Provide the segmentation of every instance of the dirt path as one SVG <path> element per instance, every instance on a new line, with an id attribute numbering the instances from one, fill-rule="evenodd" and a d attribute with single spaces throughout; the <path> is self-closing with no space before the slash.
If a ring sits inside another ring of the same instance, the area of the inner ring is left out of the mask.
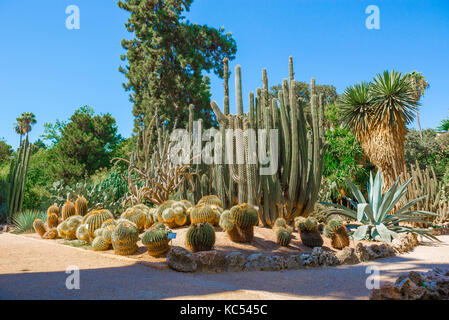
<path id="1" fill-rule="evenodd" d="M 167 270 L 158 270 L 140 264 L 136 264 L 135 260 L 119 257 L 110 257 L 86 250 L 35 239 L 0 232 L 0 299 L 218 299 L 222 300 L 229 299 L 367 299 L 370 292 L 365 285 L 368 275 L 366 271 L 367 266 L 376 266 L 380 268 L 381 282 L 393 280 L 400 273 L 415 270 L 424 271 L 436 266 L 449 267 L 449 236 L 441 236 L 442 244 L 430 244 L 425 242 L 411 253 L 400 256 L 357 265 L 273 272 L 251 272 L 208 274 L 185 274 Z M 80 272 L 80 290 L 68 290 L 65 285 L 67 277 L 66 268 L 71 265 L 79 266 Z"/>

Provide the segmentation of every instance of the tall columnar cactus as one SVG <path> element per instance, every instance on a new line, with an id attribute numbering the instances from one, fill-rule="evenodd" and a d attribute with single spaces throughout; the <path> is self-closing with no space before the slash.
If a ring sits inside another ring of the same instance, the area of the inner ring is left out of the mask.
<path id="1" fill-rule="evenodd" d="M 88 210 L 88 203 L 85 197 L 83 196 L 79 196 L 75 201 L 75 211 L 76 215 L 83 216 L 84 216 L 87 214 Z"/>
<path id="2" fill-rule="evenodd" d="M 232 241 L 242 243 L 251 242 L 254 236 L 254 227 L 258 221 L 258 217 L 257 210 L 251 205 L 245 204 L 237 205 L 233 207 L 228 211 L 222 212 L 220 219 L 220 227 L 226 231 Z"/>
<path id="3" fill-rule="evenodd" d="M 21 145 L 16 155 L 11 163 L 10 170 L 6 180 L 6 214 L 7 222 L 10 223 L 12 216 L 16 213 L 21 211 L 25 189 L 27 173 L 28 171 L 29 162 L 31 146 L 28 139 L 28 134 L 25 140 Z"/>
<path id="4" fill-rule="evenodd" d="M 302 216 L 306 217 L 313 211 L 320 185 L 325 151 L 324 130 L 324 99 L 315 94 L 315 79 L 311 80 L 311 93 L 310 114 L 305 114 L 303 101 L 299 99 L 297 84 L 294 79 L 293 62 L 290 56 L 289 63 L 289 79 L 284 79 L 282 87 L 276 98 L 270 98 L 267 72 L 263 69 L 263 89 L 258 88 L 255 95 L 250 92 L 249 113 L 244 115 L 241 82 L 241 71 L 238 65 L 235 70 L 236 98 L 237 115 L 228 115 L 226 103 L 230 99 L 227 95 L 228 79 L 225 72 L 225 110 L 224 115 L 214 100 L 211 105 L 222 133 L 229 129 L 233 129 L 232 146 L 226 145 L 222 147 L 222 159 L 232 154 L 232 164 L 214 166 L 216 172 L 214 176 L 217 193 L 226 207 L 234 203 L 237 198 L 238 202 L 259 206 L 259 217 L 263 226 L 272 226 L 278 217 L 283 217 L 290 223 L 295 217 Z M 261 169 L 265 168 L 255 154 L 266 145 L 266 154 L 272 165 L 278 164 L 272 172 L 261 173 Z M 247 133 L 249 129 L 257 130 L 264 129 L 265 135 L 261 132 L 247 134 L 242 133 L 242 129 Z M 228 174 L 229 180 L 226 180 L 222 171 Z M 271 132 L 275 135 L 270 136 L 270 129 L 278 130 Z M 228 187 L 223 189 L 223 183 L 227 183 Z M 238 184 L 238 190 L 235 190 L 234 184 Z M 223 61 L 227 70 L 227 61 Z"/>
<path id="5" fill-rule="evenodd" d="M 204 251 L 209 251 L 213 249 L 215 242 L 215 231 L 211 224 L 207 223 L 204 223 L 193 225 L 189 228 L 186 234 L 186 240 L 185 238 L 186 247 L 193 252 Z"/>

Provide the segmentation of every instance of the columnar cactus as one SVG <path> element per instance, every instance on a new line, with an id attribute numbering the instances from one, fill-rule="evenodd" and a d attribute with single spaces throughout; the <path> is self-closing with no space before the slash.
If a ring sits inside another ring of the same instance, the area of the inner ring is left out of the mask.
<path id="1" fill-rule="evenodd" d="M 111 235 L 112 245 L 114 249 L 115 254 L 120 255 L 130 255 L 134 253 L 138 249 L 137 242 L 139 238 L 139 235 L 137 227 L 133 222 L 127 221 L 122 221 L 117 225 Z"/>
<path id="2" fill-rule="evenodd" d="M 66 202 L 65 202 L 62 208 L 62 219 L 63 221 L 68 219 L 70 217 L 75 215 L 76 214 L 75 210 L 75 206 L 73 202 L 69 201 L 68 201 Z"/>
<path id="3" fill-rule="evenodd" d="M 295 227 L 297 227 L 300 234 L 301 240 L 303 244 L 307 246 L 312 248 L 317 247 L 321 247 L 323 244 L 323 240 L 318 229 L 318 223 L 316 219 L 312 217 L 305 218 L 303 217 L 297 217 L 295 220 Z"/>
<path id="4" fill-rule="evenodd" d="M 148 250 L 148 254 L 151 256 L 156 257 L 160 256 L 168 252 L 169 248 L 169 244 L 168 233 L 171 231 L 164 225 L 159 224 L 153 229 L 146 231 L 142 237 L 142 244 L 146 246 Z"/>
<path id="5" fill-rule="evenodd" d="M 76 199 L 75 204 L 75 209 L 76 215 L 83 216 L 84 216 L 87 214 L 88 208 L 88 203 L 85 197 L 84 196 L 80 196 Z"/>
<path id="6" fill-rule="evenodd" d="M 59 218 L 57 214 L 58 213 L 48 213 L 47 216 L 47 224 L 48 228 L 56 228 L 58 226 L 59 222 Z"/>
<path id="7" fill-rule="evenodd" d="M 189 228 L 186 234 L 185 243 L 187 248 L 193 252 L 204 251 L 209 251 L 213 249 L 215 242 L 215 231 L 211 224 L 207 223 L 202 223 L 193 225 Z"/>
<path id="8" fill-rule="evenodd" d="M 233 207 L 228 211 L 222 213 L 220 220 L 220 225 L 228 234 L 231 240 L 235 242 L 245 243 L 246 242 L 251 242 L 254 236 L 254 226 L 257 225 L 258 219 L 258 215 L 257 211 L 253 206 L 246 204 L 238 205 Z"/>
<path id="9" fill-rule="evenodd" d="M 338 219 L 331 219 L 327 224 L 324 229 L 323 233 L 326 237 L 331 239 L 331 244 L 333 248 L 340 250 L 350 245 L 347 229 L 342 220 Z"/>
<path id="10" fill-rule="evenodd" d="M 37 218 L 37 219 L 34 220 L 33 224 L 33 228 L 37 234 L 38 233 L 42 238 L 45 233 L 46 233 L 45 224 L 42 220 Z"/>
<path id="11" fill-rule="evenodd" d="M 59 207 L 55 204 L 51 205 L 47 210 L 47 214 L 56 214 L 58 217 L 59 215 L 60 210 Z"/>
<path id="12" fill-rule="evenodd" d="M 86 225 L 86 230 L 90 238 L 92 239 L 96 238 L 94 234 L 95 230 L 101 228 L 102 224 L 107 220 L 109 219 L 113 219 L 113 216 L 111 212 L 105 209 L 100 209 L 102 210 L 95 210 L 90 212 L 83 218 L 82 223 Z"/>

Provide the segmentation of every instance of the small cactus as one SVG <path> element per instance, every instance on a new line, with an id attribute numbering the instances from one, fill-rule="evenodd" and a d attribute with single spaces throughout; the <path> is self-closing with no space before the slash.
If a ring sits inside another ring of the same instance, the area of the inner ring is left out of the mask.
<path id="1" fill-rule="evenodd" d="M 45 225 L 45 223 L 40 219 L 35 219 L 33 223 L 33 228 L 35 231 L 35 232 L 39 234 L 39 236 L 43 237 L 46 232 Z"/>
<path id="2" fill-rule="evenodd" d="M 59 223 L 59 219 L 57 214 L 53 212 L 54 213 L 50 212 L 47 216 L 47 224 L 48 228 L 52 229 L 57 227 Z"/>
<path id="3" fill-rule="evenodd" d="M 251 242 L 254 236 L 254 226 L 256 226 L 258 222 L 258 214 L 256 209 L 251 205 L 245 204 L 237 205 L 231 208 L 229 212 L 224 212 L 221 216 L 219 225 L 227 232 L 232 241 L 237 242 L 243 243 L 247 242 Z"/>
<path id="4" fill-rule="evenodd" d="M 213 210 L 210 206 L 205 204 L 205 205 L 196 206 L 191 212 L 190 215 L 191 224 L 197 224 L 207 222 L 213 224 L 216 218 L 215 212 Z"/>
<path id="5" fill-rule="evenodd" d="M 60 211 L 58 206 L 55 204 L 51 205 L 47 210 L 47 214 L 53 213 L 57 215 L 58 217 L 59 215 L 59 211 Z"/>
<path id="6" fill-rule="evenodd" d="M 89 236 L 87 232 L 86 225 L 84 224 L 80 224 L 77 229 L 76 234 L 76 238 L 79 240 L 88 242 L 89 240 Z"/>
<path id="7" fill-rule="evenodd" d="M 64 221 L 68 219 L 70 217 L 75 215 L 76 214 L 75 210 L 75 206 L 73 202 L 68 201 L 67 203 L 66 201 L 62 208 L 62 220 Z"/>
<path id="8" fill-rule="evenodd" d="M 323 240 L 318 229 L 318 223 L 316 219 L 312 217 L 305 218 L 301 217 L 297 217 L 295 220 L 295 225 L 298 229 L 301 239 L 302 243 L 307 246 L 312 248 L 317 247 L 321 247 L 323 244 Z"/>
<path id="9" fill-rule="evenodd" d="M 274 232 L 276 233 L 277 241 L 279 245 L 287 247 L 289 244 L 291 240 L 291 234 L 293 230 L 292 226 L 288 226 L 286 220 L 282 218 L 278 218 L 275 222 L 273 228 Z"/>
<path id="10" fill-rule="evenodd" d="M 97 236 L 92 242 L 92 249 L 95 251 L 105 251 L 109 249 L 110 245 L 102 236 Z"/>
<path id="11" fill-rule="evenodd" d="M 221 208 L 223 207 L 222 200 L 221 202 L 220 198 L 214 195 L 207 195 L 209 196 L 204 196 L 198 201 L 197 206 L 206 205 L 212 206 L 213 205 L 217 206 Z"/>
<path id="12" fill-rule="evenodd" d="M 87 213 L 88 207 L 88 203 L 85 197 L 84 196 L 80 196 L 76 199 L 75 204 L 75 211 L 76 215 L 83 216 L 85 216 Z"/>
<path id="13" fill-rule="evenodd" d="M 109 219 L 113 219 L 113 217 L 112 213 L 107 210 L 103 209 L 99 210 L 97 210 L 89 212 L 83 219 L 82 223 L 86 225 L 88 235 L 92 239 L 96 238 L 95 237 L 94 233 L 96 229 L 99 229 L 105 221 Z"/>
<path id="14" fill-rule="evenodd" d="M 151 256 L 156 257 L 160 256 L 168 252 L 169 248 L 169 243 L 168 234 L 170 231 L 166 226 L 162 224 L 162 226 L 157 224 L 156 228 L 146 231 L 142 237 L 142 244 L 146 246 L 148 250 L 148 254 Z"/>
<path id="15" fill-rule="evenodd" d="M 58 234 L 57 229 L 55 228 L 53 228 L 49 230 L 42 236 L 42 238 L 47 239 L 53 239 L 57 238 Z"/>
<path id="16" fill-rule="evenodd" d="M 139 206 L 134 206 L 130 208 L 128 208 L 123 214 L 122 212 L 121 218 L 124 218 L 129 220 L 135 223 L 139 231 L 139 232 L 143 231 L 145 227 L 146 217 L 146 211 L 143 207 Z"/>
<path id="17" fill-rule="evenodd" d="M 215 231 L 212 226 L 212 225 L 206 222 L 207 223 L 196 224 L 191 226 L 188 230 L 186 234 L 186 240 L 185 238 L 186 247 L 193 252 L 204 251 L 209 251 L 213 249 L 215 242 Z"/>
<path id="18" fill-rule="evenodd" d="M 115 254 L 120 255 L 130 255 L 134 253 L 138 249 L 137 242 L 139 238 L 139 235 L 137 227 L 133 222 L 124 220 L 119 222 L 112 233 L 111 237 L 112 245 L 114 249 Z"/>
<path id="19" fill-rule="evenodd" d="M 76 239 L 76 232 L 80 224 L 81 224 L 82 218 L 83 217 L 75 215 L 70 217 L 66 220 L 63 222 L 66 222 L 66 227 L 64 228 L 63 235 L 65 239 L 70 240 Z"/>
<path id="20" fill-rule="evenodd" d="M 327 224 L 324 229 L 323 233 L 326 237 L 331 239 L 331 244 L 333 248 L 340 250 L 350 245 L 347 229 L 346 227 L 340 219 L 331 219 Z"/>

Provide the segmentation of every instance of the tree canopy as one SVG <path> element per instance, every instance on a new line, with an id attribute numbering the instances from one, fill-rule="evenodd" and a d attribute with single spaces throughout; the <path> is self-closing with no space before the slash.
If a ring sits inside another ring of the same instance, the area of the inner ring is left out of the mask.
<path id="1" fill-rule="evenodd" d="M 127 54 L 121 56 L 122 61 L 127 61 L 128 65 L 124 67 L 120 66 L 119 71 L 125 75 L 128 81 L 124 86 L 125 90 L 131 91 L 130 101 L 134 103 L 133 112 L 136 130 L 148 123 L 154 114 L 156 107 L 162 119 L 169 120 L 171 124 L 177 118 L 180 125 L 185 125 L 188 120 L 188 106 L 192 103 L 195 107 L 195 118 L 203 118 L 205 125 L 214 124 L 214 117 L 210 105 L 210 81 L 208 77 L 203 76 L 203 71 L 212 72 L 223 77 L 223 58 L 233 59 L 236 52 L 236 44 L 230 33 L 225 33 L 223 28 L 215 29 L 205 25 L 192 24 L 181 15 L 189 10 L 193 0 L 120 0 L 117 5 L 130 13 L 130 17 L 125 25 L 128 31 L 134 33 L 135 38 L 130 40 L 122 39 L 122 47 L 127 50 Z"/>

